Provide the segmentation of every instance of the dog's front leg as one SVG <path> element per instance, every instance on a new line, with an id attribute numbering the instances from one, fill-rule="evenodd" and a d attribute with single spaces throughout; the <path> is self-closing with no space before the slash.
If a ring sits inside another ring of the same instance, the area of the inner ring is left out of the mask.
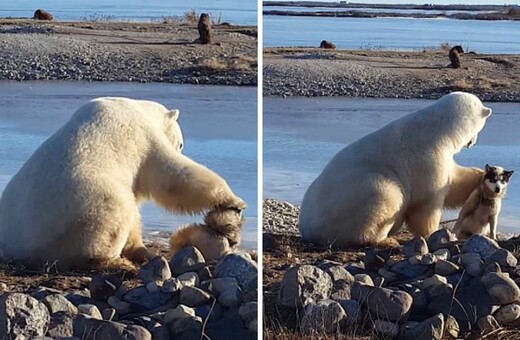
<path id="1" fill-rule="evenodd" d="M 496 232 L 498 221 L 498 214 L 491 216 L 490 219 L 489 223 L 490 225 L 490 235 L 488 236 L 494 240 L 496 240 L 497 237 Z"/>

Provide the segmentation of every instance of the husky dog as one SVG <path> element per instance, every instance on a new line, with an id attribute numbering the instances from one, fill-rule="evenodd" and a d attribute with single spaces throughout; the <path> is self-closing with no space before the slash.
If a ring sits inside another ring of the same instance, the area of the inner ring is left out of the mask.
<path id="1" fill-rule="evenodd" d="M 460 213 L 457 221 L 454 227 L 454 230 L 458 238 L 463 239 L 475 234 L 483 234 L 488 236 L 493 239 L 496 239 L 496 234 L 499 214 L 501 209 L 501 202 L 506 193 L 507 184 L 514 171 L 507 171 L 500 167 L 486 164 L 484 177 L 479 185 L 475 188 L 466 201 Z"/>

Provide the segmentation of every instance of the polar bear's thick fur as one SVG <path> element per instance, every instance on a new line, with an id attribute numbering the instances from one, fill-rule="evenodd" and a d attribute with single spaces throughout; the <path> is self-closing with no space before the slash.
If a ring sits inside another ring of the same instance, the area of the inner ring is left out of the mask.
<path id="1" fill-rule="evenodd" d="M 399 232 L 404 222 L 414 234 L 426 237 L 438 229 L 443 208 L 455 208 L 461 206 L 482 178 L 482 169 L 462 167 L 456 164 L 453 157 L 464 148 L 473 145 L 491 113 L 491 109 L 485 107 L 475 95 L 461 92 L 455 92 L 443 97 L 428 107 L 405 116 L 364 137 L 342 149 L 328 164 L 304 195 L 299 220 L 299 227 L 304 239 L 319 244 L 332 244 L 340 247 L 387 243 L 392 243 L 388 236 Z"/>
<path id="2" fill-rule="evenodd" d="M 139 203 L 144 200 L 153 200 L 171 212 L 182 213 L 198 213 L 221 207 L 241 210 L 245 206 L 243 201 L 234 195 L 224 179 L 205 167 L 182 155 L 183 139 L 177 119 L 180 111 L 167 109 L 158 103 L 124 98 L 98 98 L 82 106 L 65 125 L 41 145 L 8 184 L 0 199 L 0 254 L 3 259 L 31 266 L 36 266 L 55 261 L 60 268 L 81 268 L 102 266 L 123 256 L 132 261 L 142 261 L 150 256 L 142 242 Z"/>

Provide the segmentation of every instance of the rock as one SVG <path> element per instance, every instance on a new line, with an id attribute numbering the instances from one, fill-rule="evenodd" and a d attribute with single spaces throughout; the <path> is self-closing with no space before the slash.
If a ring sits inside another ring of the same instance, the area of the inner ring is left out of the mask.
<path id="1" fill-rule="evenodd" d="M 438 260 L 435 265 L 435 273 L 439 275 L 446 276 L 448 276 L 456 273 L 459 272 L 460 268 L 459 266 L 453 263 L 446 260 Z"/>
<path id="2" fill-rule="evenodd" d="M 198 288 L 189 286 L 185 286 L 181 289 L 179 302 L 185 305 L 190 307 L 194 307 L 205 304 L 210 302 L 212 298 L 210 294 Z"/>
<path id="3" fill-rule="evenodd" d="M 106 308 L 101 312 L 102 316 L 102 319 L 105 320 L 110 321 L 114 319 L 116 315 L 117 312 L 115 308 Z"/>
<path id="4" fill-rule="evenodd" d="M 355 277 L 355 281 L 363 283 L 367 285 L 374 286 L 374 283 L 370 275 L 366 274 L 357 274 L 353 277 Z"/>
<path id="5" fill-rule="evenodd" d="M 182 283 L 176 278 L 171 278 L 169 279 L 164 281 L 162 287 L 162 292 L 165 293 L 174 293 L 180 291 L 182 288 Z"/>
<path id="6" fill-rule="evenodd" d="M 500 328 L 500 325 L 496 319 L 491 315 L 486 315 L 478 320 L 477 322 L 477 326 L 478 328 L 483 334 L 491 332 Z"/>
<path id="7" fill-rule="evenodd" d="M 247 329 L 252 332 L 257 333 L 258 331 L 258 304 L 255 300 L 254 302 L 249 302 L 242 305 L 239 310 L 239 314 L 243 321 Z"/>
<path id="8" fill-rule="evenodd" d="M 383 267 L 378 270 L 378 274 L 380 275 L 386 280 L 390 282 L 393 282 L 397 280 L 397 274 L 394 273 L 390 271 Z M 378 286 L 380 286 L 379 284 Z"/>
<path id="9" fill-rule="evenodd" d="M 482 282 L 486 288 L 487 292 L 495 303 L 503 305 L 511 303 L 520 300 L 520 290 L 513 280 L 505 273 L 492 273 L 494 272 L 485 274 L 482 278 Z"/>
<path id="10" fill-rule="evenodd" d="M 391 267 L 391 271 L 397 274 L 399 279 L 407 280 L 410 279 L 414 279 L 418 277 L 427 273 L 429 269 L 425 266 L 418 264 L 410 264 L 407 260 L 403 260 L 398 262 Z"/>
<path id="11" fill-rule="evenodd" d="M 219 278 L 228 277 L 235 278 L 240 286 L 245 286 L 251 280 L 257 276 L 257 264 L 253 261 L 242 254 L 233 253 L 227 255 L 219 261 L 215 267 L 214 272 L 214 277 Z"/>
<path id="12" fill-rule="evenodd" d="M 187 272 L 178 276 L 177 278 L 183 286 L 188 286 L 195 287 L 199 286 L 199 277 L 197 273 L 193 272 Z"/>
<path id="13" fill-rule="evenodd" d="M 413 300 L 412 306 L 415 308 L 419 309 L 423 309 L 427 307 L 428 303 L 428 298 L 426 292 L 423 291 L 419 289 L 417 289 L 411 293 Z"/>
<path id="14" fill-rule="evenodd" d="M 118 277 L 114 275 L 106 274 L 94 276 L 90 282 L 89 289 L 91 293 L 91 297 L 94 299 L 106 301 L 109 297 L 115 295 L 117 290 L 122 284 L 122 280 Z"/>
<path id="15" fill-rule="evenodd" d="M 479 254 L 475 253 L 464 253 L 466 254 L 461 254 L 457 256 L 461 264 L 469 275 L 475 277 L 480 277 L 483 273 L 484 265 Z"/>
<path id="16" fill-rule="evenodd" d="M 69 337 L 73 336 L 73 324 L 74 316 L 69 314 L 65 312 L 57 312 L 51 316 L 49 326 L 46 335 L 50 337 L 56 338 L 63 339 L 63 337 Z"/>
<path id="17" fill-rule="evenodd" d="M 301 324 L 302 332 L 306 333 L 317 332 L 324 332 L 332 334 L 339 333 L 343 319 L 346 317 L 346 313 L 338 302 L 329 299 L 325 299 L 317 302 L 318 303 L 311 302 L 305 306 L 304 313 Z"/>
<path id="18" fill-rule="evenodd" d="M 520 319 L 520 305 L 517 303 L 513 303 L 500 307 L 493 315 L 500 325 L 506 325 L 511 324 Z"/>
<path id="19" fill-rule="evenodd" d="M 52 294 L 45 297 L 42 301 L 49 310 L 49 313 L 52 314 L 63 311 L 75 316 L 78 312 L 78 308 L 75 306 L 61 294 Z"/>
<path id="20" fill-rule="evenodd" d="M 438 260 L 446 260 L 444 261 L 450 260 L 451 256 L 450 250 L 445 248 L 443 248 L 436 250 L 433 254 L 437 259 Z"/>
<path id="21" fill-rule="evenodd" d="M 195 313 L 195 309 L 192 308 L 181 304 L 176 307 L 176 308 L 168 310 L 164 316 L 164 320 L 163 321 L 164 323 L 168 323 L 174 320 L 179 319 L 190 317 L 194 317 L 196 315 Z"/>
<path id="22" fill-rule="evenodd" d="M 100 311 L 99 310 L 96 305 L 90 304 L 82 304 L 77 307 L 77 311 L 82 314 L 88 315 L 95 319 L 103 319 L 103 318 Z"/>
<path id="23" fill-rule="evenodd" d="M 157 281 L 149 281 L 145 286 L 148 292 L 152 293 L 156 293 L 162 290 L 162 287 L 159 287 Z"/>
<path id="24" fill-rule="evenodd" d="M 366 252 L 366 253 L 363 261 L 367 270 L 375 272 L 380 268 L 384 266 L 385 262 L 386 261 L 373 250 L 370 250 Z"/>
<path id="25" fill-rule="evenodd" d="M 236 285 L 232 285 L 228 286 L 228 288 L 220 292 L 217 299 L 220 304 L 225 307 L 233 307 L 239 305 L 240 305 L 243 300 L 243 296 L 240 288 L 237 283 Z"/>
<path id="26" fill-rule="evenodd" d="M 429 236 L 428 241 L 429 251 L 435 251 L 442 248 L 448 248 L 450 243 L 456 241 L 456 235 L 449 230 L 445 228 L 441 228 Z"/>
<path id="27" fill-rule="evenodd" d="M 30 295 L 40 301 L 47 296 L 53 294 L 58 294 L 63 295 L 63 292 L 57 289 L 55 289 L 43 286 L 40 286 L 30 293 Z"/>
<path id="28" fill-rule="evenodd" d="M 330 299 L 337 301 L 342 300 L 349 300 L 351 297 L 351 285 L 345 281 L 341 280 L 334 283 L 333 286 L 330 297 Z"/>
<path id="29" fill-rule="evenodd" d="M 407 258 L 412 257 L 417 255 L 421 255 L 421 256 L 426 254 L 429 252 L 428 247 L 428 245 L 423 237 L 419 236 L 415 237 L 415 238 L 408 242 L 403 245 L 402 250 L 403 253 Z"/>
<path id="30" fill-rule="evenodd" d="M 423 255 L 421 259 L 421 264 L 427 266 L 431 265 L 436 263 L 437 259 L 433 254 L 429 253 Z"/>
<path id="31" fill-rule="evenodd" d="M 197 316 L 188 317 L 179 319 L 175 319 L 168 323 L 166 325 L 169 331 L 170 337 L 173 339 L 186 339 L 184 340 L 193 339 L 201 339 L 202 327 L 203 323 L 201 318 Z"/>
<path id="32" fill-rule="evenodd" d="M 440 313 L 421 322 L 417 325 L 408 329 L 404 330 L 400 338 L 400 339 L 405 340 L 416 340 L 420 339 L 435 340 L 439 340 L 443 338 L 444 328 L 445 323 L 443 314 Z"/>
<path id="33" fill-rule="evenodd" d="M 514 268 L 517 266 L 517 262 L 518 262 L 516 258 L 512 253 L 505 249 L 500 248 L 493 253 L 488 257 L 484 260 L 486 264 L 493 263 L 497 263 L 503 268 Z"/>
<path id="34" fill-rule="evenodd" d="M 396 322 L 392 322 L 381 320 L 380 321 L 379 319 L 374 321 L 373 326 L 374 331 L 379 334 L 385 335 L 387 337 L 391 338 L 396 337 L 399 333 L 399 324 Z"/>
<path id="35" fill-rule="evenodd" d="M 115 309 L 120 316 L 131 313 L 132 311 L 132 307 L 130 303 L 121 300 L 115 296 L 112 296 L 108 298 L 108 304 Z"/>
<path id="36" fill-rule="evenodd" d="M 331 277 L 334 283 L 335 282 L 341 280 L 348 282 L 346 283 L 351 283 L 355 281 L 355 280 L 354 276 L 347 271 L 344 267 L 340 266 L 331 266 L 326 269 L 324 269 L 326 273 L 328 273 Z"/>
<path id="37" fill-rule="evenodd" d="M 80 314 L 74 319 L 73 330 L 74 336 L 78 336 L 83 340 L 112 339 L 144 340 L 151 340 L 152 338 L 150 332 L 141 326 L 129 325 L 110 321 L 94 319 L 82 314 Z"/>
<path id="38" fill-rule="evenodd" d="M 367 308 L 370 313 L 372 318 L 381 319 L 393 322 L 406 322 L 413 300 L 411 296 L 407 293 L 402 291 L 394 291 L 385 288 L 368 286 L 357 282 L 352 285 L 351 297 L 363 306 Z"/>
<path id="39" fill-rule="evenodd" d="M 385 283 L 385 278 L 383 277 L 377 277 L 373 280 L 374 282 L 374 286 L 381 287 L 383 287 Z M 390 272 L 389 272 L 387 273 L 392 273 Z"/>
<path id="40" fill-rule="evenodd" d="M 341 300 L 337 302 L 339 302 L 346 314 L 346 316 L 344 319 L 344 328 L 350 327 L 356 323 L 361 322 L 362 318 L 362 314 L 360 305 L 359 304 L 356 300 Z"/>
<path id="41" fill-rule="evenodd" d="M 138 273 L 138 277 L 142 282 L 146 284 L 153 281 L 163 281 L 172 277 L 169 265 L 167 259 L 161 256 L 156 256 L 148 262 L 141 267 Z"/>
<path id="42" fill-rule="evenodd" d="M 46 11 L 41 9 L 37 9 L 34 14 L 33 17 L 33 19 L 37 20 L 52 21 L 53 19 L 53 15 L 50 13 Z"/>
<path id="43" fill-rule="evenodd" d="M 38 336 L 44 336 L 50 319 L 49 311 L 45 305 L 29 295 L 18 293 L 5 293 L 0 298 L 0 334 L 5 337 L 11 340 L 19 340 L 26 339 Z"/>
<path id="44" fill-rule="evenodd" d="M 445 335 L 446 337 L 450 337 L 454 339 L 458 339 L 460 335 L 460 327 L 457 321 L 453 316 L 449 315 L 448 315 L 445 321 Z"/>
<path id="45" fill-rule="evenodd" d="M 502 272 L 500 265 L 496 262 L 492 262 L 485 265 L 484 273 L 498 272 Z"/>
<path id="46" fill-rule="evenodd" d="M 433 287 L 440 285 L 448 285 L 447 280 L 445 277 L 436 274 L 431 277 L 425 279 L 422 284 L 421 287 L 423 290 L 427 290 Z"/>
<path id="47" fill-rule="evenodd" d="M 282 306 L 291 308 L 298 308 L 309 303 L 320 300 L 329 298 L 332 288 L 332 280 L 330 276 L 322 270 L 317 267 L 309 265 L 302 265 L 293 267 L 287 270 L 281 283 L 278 298 L 278 303 Z"/>
<path id="48" fill-rule="evenodd" d="M 190 246 L 191 247 L 186 247 L 176 252 L 172 257 L 169 263 L 170 267 L 171 273 L 176 276 L 180 275 L 186 272 L 197 272 L 205 267 L 206 262 L 202 254 L 196 247 Z"/>
<path id="49" fill-rule="evenodd" d="M 486 236 L 478 234 L 474 234 L 467 239 L 464 243 L 462 250 L 463 253 L 477 253 L 484 259 L 490 256 L 496 251 L 500 248 L 497 242 Z"/>
<path id="50" fill-rule="evenodd" d="M 168 305 L 171 301 L 171 295 L 160 292 L 151 293 L 143 286 L 141 286 L 130 290 L 123 295 L 123 301 L 130 303 L 133 311 L 135 312 L 140 311 L 152 310 L 161 306 Z M 114 305 L 110 305 L 116 309 L 118 308 Z"/>
<path id="51" fill-rule="evenodd" d="M 195 315 L 201 317 L 202 321 L 203 320 L 209 319 L 207 320 L 211 322 L 218 320 L 223 317 L 224 311 L 224 307 L 222 307 L 218 302 L 216 303 L 210 303 L 203 305 L 202 305 L 195 307 Z"/>

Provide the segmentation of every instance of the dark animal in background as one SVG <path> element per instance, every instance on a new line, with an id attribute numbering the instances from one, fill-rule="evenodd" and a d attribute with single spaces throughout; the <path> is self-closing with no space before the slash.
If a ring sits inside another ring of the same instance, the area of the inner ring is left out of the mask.
<path id="1" fill-rule="evenodd" d="M 320 48 L 327 49 L 336 49 L 335 43 L 334 45 L 333 43 L 329 41 L 323 40 L 320 44 Z"/>
<path id="2" fill-rule="evenodd" d="M 200 43 L 205 44 L 210 44 L 211 42 L 211 26 L 209 16 L 207 13 L 202 13 L 200 16 L 198 24 L 199 38 Z"/>
<path id="3" fill-rule="evenodd" d="M 41 9 L 37 9 L 34 14 L 33 19 L 38 20 L 43 20 L 52 21 L 53 19 L 53 18 L 52 14 Z"/>
<path id="4" fill-rule="evenodd" d="M 455 46 L 449 51 L 449 58 L 451 62 L 451 67 L 455 68 L 456 69 L 461 67 L 460 58 L 460 54 L 465 52 L 464 51 L 463 48 L 459 45 Z"/>

